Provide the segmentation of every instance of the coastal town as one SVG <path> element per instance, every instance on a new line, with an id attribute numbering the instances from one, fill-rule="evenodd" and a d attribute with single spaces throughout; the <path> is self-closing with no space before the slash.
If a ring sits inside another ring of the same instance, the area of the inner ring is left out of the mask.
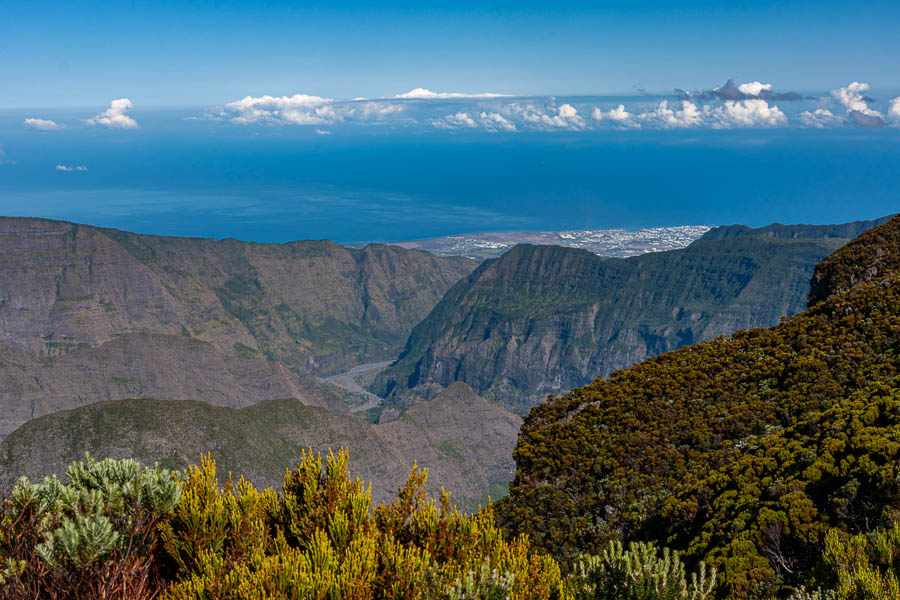
<path id="1" fill-rule="evenodd" d="M 616 257 L 627 257 L 647 253 L 683 248 L 702 236 L 711 227 L 704 225 L 686 225 L 670 227 L 644 228 L 632 230 L 622 228 L 582 230 L 491 232 L 441 237 L 410 241 L 392 242 L 392 244 L 409 249 L 425 250 L 440 256 L 464 256 L 480 260 L 497 257 L 515 245 L 521 243 L 541 245 L 555 245 L 585 249 L 601 256 Z"/>

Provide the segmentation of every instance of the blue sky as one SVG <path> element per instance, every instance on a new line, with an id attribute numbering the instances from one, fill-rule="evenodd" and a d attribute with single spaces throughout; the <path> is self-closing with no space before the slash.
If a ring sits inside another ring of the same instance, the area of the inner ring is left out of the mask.
<path id="1" fill-rule="evenodd" d="M 675 88 L 701 89 L 733 79 L 767 81 L 782 89 L 819 93 L 858 79 L 877 89 L 899 88 L 900 2 L 607 2 L 410 3 L 296 2 L 4 2 L 0 34 L 0 108 L 96 107 L 125 96 L 143 108 L 220 105 L 243 96 L 310 94 L 335 98 L 391 96 L 417 87 L 468 92 L 493 91 L 517 95 L 634 94 L 637 89 L 666 93 Z"/>

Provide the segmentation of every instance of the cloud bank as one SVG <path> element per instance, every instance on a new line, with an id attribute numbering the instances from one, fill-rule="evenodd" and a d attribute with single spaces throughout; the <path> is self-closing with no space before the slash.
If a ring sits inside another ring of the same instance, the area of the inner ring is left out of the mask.
<path id="1" fill-rule="evenodd" d="M 71 166 L 59 164 L 55 166 L 55 170 L 63 172 L 84 172 L 89 169 L 84 165 Z"/>
<path id="2" fill-rule="evenodd" d="M 823 128 L 837 125 L 841 123 L 842 119 L 834 114 L 828 109 L 820 108 L 813 111 L 803 111 L 799 116 L 800 121 L 807 127 L 816 128 Z"/>
<path id="3" fill-rule="evenodd" d="M 643 128 L 672 129 L 706 127 L 714 129 L 778 127 L 787 124 L 787 116 L 775 105 L 770 105 L 767 101 L 759 99 L 737 101 L 729 100 L 719 105 L 712 106 L 708 105 L 702 106 L 690 100 L 682 100 L 671 107 L 668 100 L 662 100 L 652 109 L 636 114 L 628 111 L 622 103 L 614 109 L 603 111 L 597 106 L 592 112 L 592 117 L 597 121 L 606 121 L 618 128 Z"/>
<path id="4" fill-rule="evenodd" d="M 289 96 L 250 96 L 225 104 L 218 112 L 207 117 L 242 125 L 256 124 L 310 126 L 312 131 L 326 130 L 338 135 L 351 125 L 397 127 L 428 127 L 441 130 L 499 133 L 530 131 L 556 132 L 605 130 L 750 129 L 791 127 L 823 129 L 827 128 L 900 126 L 900 97 L 887 105 L 879 104 L 867 95 L 870 86 L 862 82 L 853 82 L 818 98 L 802 96 L 794 92 L 779 92 L 772 83 L 756 80 L 740 83 L 730 80 L 723 86 L 699 92 L 677 92 L 674 96 L 638 97 L 614 104 L 601 97 L 546 98 L 516 97 L 492 93 L 468 94 L 453 92 L 439 92 L 418 88 L 391 98 L 340 100 L 300 93 Z"/>
<path id="5" fill-rule="evenodd" d="M 26 118 L 24 121 L 24 125 L 29 128 L 44 131 L 50 131 L 62 129 L 63 127 L 52 120 L 37 118 Z"/>
<path id="6" fill-rule="evenodd" d="M 505 109 L 506 114 L 520 120 L 525 128 L 548 131 L 561 130 L 582 130 L 587 129 L 587 123 L 572 104 L 565 103 L 556 108 L 555 99 L 550 98 L 547 106 L 541 107 L 531 103 L 516 103 L 508 105 Z"/>
<path id="7" fill-rule="evenodd" d="M 86 120 L 86 124 L 102 126 L 114 129 L 133 129 L 138 128 L 138 123 L 132 118 L 125 114 L 126 110 L 130 109 L 133 105 L 130 99 L 126 98 L 121 98 L 112 101 L 107 110 L 90 119 Z"/>

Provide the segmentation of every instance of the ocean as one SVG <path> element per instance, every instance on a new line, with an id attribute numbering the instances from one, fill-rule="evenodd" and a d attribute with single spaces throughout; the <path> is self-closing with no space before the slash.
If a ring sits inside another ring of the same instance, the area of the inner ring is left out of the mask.
<path id="1" fill-rule="evenodd" d="M 68 220 L 147 233 L 239 239 L 264 242 L 327 238 L 340 242 L 391 241 L 484 231 L 583 229 L 701 224 L 830 223 L 872 218 L 899 211 L 900 201 L 900 129 L 795 129 L 544 132 L 443 131 L 404 127 L 330 127 L 328 133 L 307 127 L 248 127 L 184 118 L 191 113 L 161 112 L 140 115 L 141 128 L 122 132 L 76 126 L 48 133 L 23 129 L 22 112 L 0 113 L 0 215 L 33 216 Z"/>

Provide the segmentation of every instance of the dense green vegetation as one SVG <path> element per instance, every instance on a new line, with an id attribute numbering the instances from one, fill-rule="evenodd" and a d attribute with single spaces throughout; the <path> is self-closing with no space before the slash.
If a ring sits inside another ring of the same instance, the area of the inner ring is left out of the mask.
<path id="1" fill-rule="evenodd" d="M 836 587 L 840 598 L 893 598 L 839 590 L 861 585 L 853 570 L 878 574 L 886 565 L 885 590 L 899 562 L 877 541 L 872 564 L 839 565 L 826 550 L 848 536 L 893 530 L 900 508 L 897 466 L 900 453 L 900 277 L 895 259 L 900 253 L 900 217 L 884 225 L 869 231 L 823 264 L 833 285 L 810 309 L 770 329 L 750 330 L 662 355 L 536 407 L 526 419 L 516 451 L 517 477 L 498 510 L 510 531 L 530 533 L 535 544 L 570 565 L 581 551 L 598 551 L 610 540 L 652 540 L 680 551 L 690 566 L 702 559 L 719 571 L 718 597 L 783 597 L 802 585 Z M 882 256 L 877 271 L 869 269 L 869 256 Z"/>
<path id="2" fill-rule="evenodd" d="M 348 455 L 344 450 L 327 458 L 305 451 L 298 466 L 285 474 L 282 491 L 258 490 L 244 479 L 219 481 L 215 463 L 207 457 L 184 473 L 145 467 L 131 459 L 94 461 L 90 456 L 69 466 L 65 482 L 51 476 L 36 484 L 22 478 L 8 497 L 0 501 L 0 600 L 35 598 L 129 600 L 164 599 L 358 599 L 487 600 L 524 599 L 595 600 L 711 600 L 720 588 L 717 571 L 702 562 L 691 572 L 679 553 L 644 542 L 624 544 L 612 540 L 597 555 L 581 554 L 565 576 L 552 558 L 533 549 L 527 537 L 505 538 L 489 505 L 469 516 L 454 509 L 446 492 L 432 500 L 423 492 L 428 473 L 415 466 L 394 499 L 373 507 L 368 488 L 348 476 Z M 799 588 L 790 600 L 881 600 L 900 597 L 896 569 L 900 548 L 900 526 L 896 525 L 851 537 L 831 528 L 826 534 L 819 578 L 833 588 L 811 592 Z"/>
<path id="3" fill-rule="evenodd" d="M 859 284 L 889 273 L 900 271 L 900 255 L 897 251 L 900 246 L 900 230 L 895 227 L 879 227 L 852 241 L 840 252 L 833 253 L 818 264 L 812 278 L 809 299 L 810 306 L 825 299 L 832 294 L 844 292 Z"/>

